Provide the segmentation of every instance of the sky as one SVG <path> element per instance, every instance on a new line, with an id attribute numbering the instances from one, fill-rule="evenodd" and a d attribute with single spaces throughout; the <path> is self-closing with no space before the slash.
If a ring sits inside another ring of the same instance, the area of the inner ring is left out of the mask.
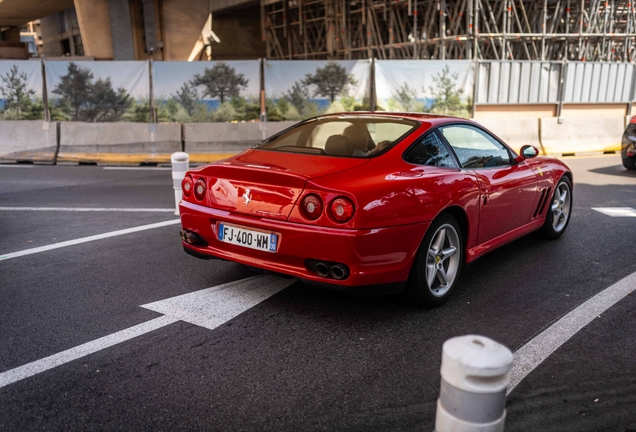
<path id="1" fill-rule="evenodd" d="M 156 100 L 162 100 L 169 99 L 171 95 L 176 94 L 184 83 L 193 79 L 195 74 L 203 74 L 206 68 L 212 68 L 219 62 L 215 61 L 208 61 L 204 62 L 153 62 L 153 90 Z M 258 97 L 260 92 L 260 75 L 259 71 L 260 67 L 258 60 L 248 60 L 246 61 L 225 61 L 224 63 L 235 69 L 236 73 L 243 74 L 245 79 L 248 81 L 247 86 L 241 90 L 240 95 L 247 98 L 252 97 Z M 200 96 L 203 91 L 199 91 Z"/>
<path id="2" fill-rule="evenodd" d="M 314 74 L 317 68 L 321 68 L 327 65 L 329 62 L 325 60 L 296 60 L 292 62 L 283 60 L 281 61 L 265 61 L 264 71 L 265 75 L 265 89 L 267 97 L 277 99 L 285 93 L 289 91 L 295 82 L 305 79 L 307 74 Z M 344 66 L 348 73 L 356 80 L 357 84 L 349 87 L 350 95 L 355 97 L 359 101 L 369 94 L 370 64 L 369 60 L 339 60 L 337 65 Z"/>
<path id="3" fill-rule="evenodd" d="M 90 69 L 94 76 L 94 80 L 110 78 L 114 89 L 122 87 L 132 96 L 137 100 L 149 98 L 149 78 L 148 63 L 144 61 L 109 61 L 105 62 L 85 61 L 73 61 L 78 67 Z M 52 93 L 55 88 L 61 81 L 61 77 L 67 74 L 70 61 L 49 61 L 45 62 L 47 85 L 49 96 L 54 99 L 56 95 Z M 40 62 L 34 62 L 39 66 Z"/>
<path id="4" fill-rule="evenodd" d="M 41 63 L 38 61 L 24 61 L 11 60 L 7 61 L 0 61 L 0 77 L 1 77 L 5 77 L 11 70 L 14 65 L 18 66 L 19 74 L 26 73 L 27 77 L 27 89 L 35 91 L 35 97 L 42 97 L 42 90 L 43 86 L 41 70 Z M 1 78 L 0 78 L 0 86 L 5 85 Z M 1 93 L 0 98 L 2 98 Z"/>
<path id="5" fill-rule="evenodd" d="M 425 100 L 433 96 L 430 91 L 430 87 L 434 84 L 433 78 L 441 72 L 445 67 L 449 67 L 451 74 L 458 73 L 457 89 L 463 89 L 465 96 L 472 95 L 474 74 L 473 68 L 474 62 L 467 60 L 395 60 L 383 61 L 376 61 L 375 81 L 376 93 L 378 101 L 386 101 L 401 88 L 405 82 L 412 88 L 416 90 L 417 98 Z"/>

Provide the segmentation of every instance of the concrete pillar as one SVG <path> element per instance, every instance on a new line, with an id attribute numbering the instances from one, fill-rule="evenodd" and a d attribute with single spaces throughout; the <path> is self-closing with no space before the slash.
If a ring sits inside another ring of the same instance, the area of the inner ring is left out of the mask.
<path id="1" fill-rule="evenodd" d="M 129 0 L 108 0 L 110 23 L 112 38 L 113 60 L 135 60 L 135 55 L 133 47 L 133 38 L 131 16 L 129 4 Z"/>
<path id="2" fill-rule="evenodd" d="M 114 58 L 109 9 L 109 0 L 74 0 L 75 8 L 77 15 L 80 28 L 85 55 L 94 57 L 97 59 L 112 60 Z"/>

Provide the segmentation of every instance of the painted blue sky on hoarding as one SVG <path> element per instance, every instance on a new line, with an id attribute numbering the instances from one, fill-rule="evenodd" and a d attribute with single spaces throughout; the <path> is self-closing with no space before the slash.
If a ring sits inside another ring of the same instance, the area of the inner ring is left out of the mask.
<path id="1" fill-rule="evenodd" d="M 202 61 L 198 62 L 153 62 L 153 92 L 156 100 L 165 100 L 169 99 L 178 92 L 184 84 L 192 80 L 196 74 L 204 74 L 206 68 L 210 69 L 220 62 L 214 61 Z M 247 60 L 245 61 L 227 61 L 223 62 L 235 70 L 236 74 L 242 74 L 247 81 L 247 86 L 241 89 L 240 96 L 247 98 L 258 98 L 260 91 L 260 62 L 257 60 Z M 201 97 L 203 93 L 204 88 L 201 86 L 197 87 L 200 100 L 204 101 L 216 102 L 218 98 Z M 208 107 L 218 106 L 218 104 L 208 103 Z"/>

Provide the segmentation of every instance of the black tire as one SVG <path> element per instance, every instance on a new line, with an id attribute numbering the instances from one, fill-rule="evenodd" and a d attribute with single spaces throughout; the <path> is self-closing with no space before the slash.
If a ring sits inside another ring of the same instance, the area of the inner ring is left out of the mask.
<path id="1" fill-rule="evenodd" d="M 569 224 L 573 205 L 572 184 L 568 177 L 564 176 L 559 180 L 548 205 L 546 218 L 541 232 L 547 237 L 551 239 L 556 239 L 562 236 Z M 560 198 L 563 191 L 567 191 L 568 196 L 564 203 Z M 555 217 L 559 218 L 559 222 L 555 222 Z M 554 206 L 557 206 L 556 210 Z"/>
<path id="2" fill-rule="evenodd" d="M 417 306 L 431 308 L 441 305 L 450 295 L 458 280 L 461 269 L 464 262 L 464 241 L 460 226 L 454 218 L 447 214 L 441 214 L 429 227 L 419 248 L 404 292 L 404 296 L 408 302 Z M 441 230 L 445 230 L 443 244 L 440 248 L 434 243 L 439 243 Z M 441 281 L 441 272 L 447 284 L 443 285 Z M 451 248 L 456 250 L 450 255 Z M 444 257 L 444 252 L 449 255 Z M 432 284 L 428 283 L 432 278 Z"/>
<path id="3" fill-rule="evenodd" d="M 629 157 L 625 158 L 622 158 L 622 162 L 624 167 L 629 170 L 633 170 L 632 171 L 636 170 L 636 164 L 635 164 L 633 159 Z"/>

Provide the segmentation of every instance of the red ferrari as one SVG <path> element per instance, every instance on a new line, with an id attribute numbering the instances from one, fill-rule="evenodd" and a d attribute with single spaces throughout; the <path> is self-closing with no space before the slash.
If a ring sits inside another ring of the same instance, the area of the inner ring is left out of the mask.
<path id="1" fill-rule="evenodd" d="M 189 171 L 182 183 L 183 199 L 180 205 L 183 248 L 191 255 L 204 259 L 221 258 L 260 269 L 294 276 L 304 281 L 366 292 L 404 291 L 408 299 L 421 306 L 437 306 L 451 294 L 463 265 L 500 246 L 539 229 L 551 238 L 559 238 L 567 228 L 572 208 L 572 173 L 561 160 L 539 156 L 536 147 L 523 146 L 518 154 L 479 124 L 460 118 L 408 113 L 344 113 L 316 117 L 298 124 L 233 157 Z"/>

